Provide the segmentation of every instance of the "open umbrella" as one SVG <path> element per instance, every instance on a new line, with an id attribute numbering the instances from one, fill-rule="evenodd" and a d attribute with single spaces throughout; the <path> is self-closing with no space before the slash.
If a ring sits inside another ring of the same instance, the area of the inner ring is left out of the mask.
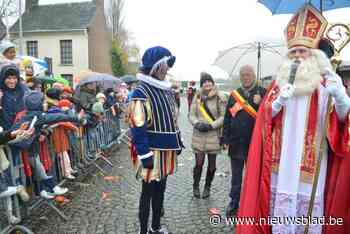
<path id="1" fill-rule="evenodd" d="M 39 76 L 35 78 L 37 79 L 43 83 L 46 84 L 52 84 L 58 81 L 56 80 L 52 77 L 48 76 Z"/>
<path id="2" fill-rule="evenodd" d="M 272 13 L 273 14 L 292 14 L 294 13 L 306 3 L 309 2 L 321 12 L 334 9 L 341 8 L 350 7 L 350 1 L 348 0 L 259 0 L 258 2 L 262 4 L 268 8 Z"/>
<path id="3" fill-rule="evenodd" d="M 46 61 L 42 59 L 37 58 L 30 56 L 21 56 L 17 57 L 22 61 L 22 63 L 25 61 L 30 61 L 33 67 L 33 76 L 37 76 L 39 74 L 44 72 L 48 70 L 48 65 Z"/>
<path id="4" fill-rule="evenodd" d="M 103 89 L 105 89 L 113 87 L 114 85 L 118 85 L 122 82 L 121 79 L 118 78 L 108 74 L 102 73 L 91 73 L 81 80 L 80 81 L 78 85 L 79 86 L 81 86 L 90 83 L 97 83 L 101 85 Z"/>
<path id="5" fill-rule="evenodd" d="M 125 75 L 120 78 L 124 83 L 129 84 L 136 82 L 138 82 L 138 79 L 133 75 Z"/>
<path id="6" fill-rule="evenodd" d="M 69 81 L 64 78 L 59 74 L 55 74 L 57 75 L 54 75 L 53 79 L 57 82 L 63 84 L 65 86 L 69 86 Z"/>
<path id="7" fill-rule="evenodd" d="M 216 65 L 224 70 L 228 73 L 231 78 L 238 78 L 239 72 L 240 67 L 248 64 L 256 67 L 257 77 L 259 80 L 263 77 L 274 75 L 280 63 L 282 56 L 285 54 L 286 48 L 282 43 L 254 42 L 253 43 L 241 44 L 220 52 L 214 63 Z"/>
<path id="8" fill-rule="evenodd" d="M 86 84 L 91 83 L 96 83 L 104 90 L 115 87 L 121 84 L 122 82 L 122 80 L 109 74 L 92 72 L 93 73 L 90 73 L 81 79 L 76 88 L 75 92 L 78 93 L 80 92 L 80 87 Z"/>

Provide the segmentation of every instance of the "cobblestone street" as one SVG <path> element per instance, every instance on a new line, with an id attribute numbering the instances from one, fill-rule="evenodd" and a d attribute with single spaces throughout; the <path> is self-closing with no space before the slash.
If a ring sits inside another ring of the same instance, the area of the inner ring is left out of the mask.
<path id="1" fill-rule="evenodd" d="M 70 190 L 67 197 L 71 201 L 60 207 L 70 219 L 66 223 L 53 212 L 46 207 L 36 210 L 24 224 L 30 227 L 37 234 L 67 234 L 71 233 L 88 234 L 116 233 L 121 234 L 133 234 L 138 233 L 138 206 L 141 184 L 135 178 L 131 165 L 128 148 L 122 144 L 118 149 L 114 150 L 110 158 L 115 167 L 103 166 L 108 174 L 103 175 L 96 170 L 93 175 L 82 179 L 78 182 L 66 183 Z M 186 233 L 190 234 L 197 233 L 233 233 L 233 228 L 227 226 L 224 222 L 215 227 L 211 226 L 209 220 L 209 208 L 217 208 L 223 216 L 228 202 L 228 192 L 230 185 L 230 176 L 229 161 L 225 153 L 218 156 L 216 176 L 213 183 L 210 199 L 194 199 L 192 195 L 192 170 L 194 163 L 194 157 L 190 148 L 192 129 L 187 119 L 187 102 L 182 98 L 182 105 L 180 125 L 185 141 L 186 148 L 179 159 L 178 169 L 176 174 L 168 178 L 167 188 L 165 198 L 165 215 L 161 222 L 171 232 L 175 234 Z M 206 169 L 202 175 L 201 186 L 202 191 Z M 110 176 L 108 181 L 105 176 Z"/>

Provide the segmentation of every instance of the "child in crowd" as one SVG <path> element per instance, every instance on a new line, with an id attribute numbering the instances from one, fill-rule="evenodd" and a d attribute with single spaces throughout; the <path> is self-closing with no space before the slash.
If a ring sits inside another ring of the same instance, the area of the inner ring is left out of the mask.
<path id="1" fill-rule="evenodd" d="M 52 133 L 54 148 L 57 155 L 60 160 L 61 167 L 63 171 L 63 175 L 65 178 L 73 180 L 76 176 L 72 175 L 78 172 L 72 169 L 71 161 L 69 156 L 68 151 L 70 151 L 70 144 L 68 136 L 69 132 L 72 131 L 77 132 L 78 128 L 73 124 L 69 122 L 61 122 L 52 126 L 53 128 L 53 133 Z M 72 109 L 73 105 L 69 100 L 63 99 L 58 102 L 58 107 L 61 112 L 69 115 L 70 116 L 74 116 L 73 113 L 68 114 Z"/>
<path id="2" fill-rule="evenodd" d="M 95 102 L 92 108 L 92 112 L 97 116 L 99 120 L 102 120 L 104 117 L 105 110 L 104 109 L 104 105 L 106 101 L 106 96 L 102 93 L 98 93 L 96 96 L 96 98 L 97 102 Z"/>
<path id="3" fill-rule="evenodd" d="M 19 122 L 14 125 L 12 129 L 17 130 L 21 123 L 26 122 L 31 122 L 32 127 L 34 130 L 34 135 L 28 140 L 18 142 L 12 146 L 28 151 L 29 158 L 29 162 L 34 172 L 35 177 L 39 183 L 39 188 L 41 196 L 47 199 L 51 199 L 58 195 L 64 194 L 69 190 L 66 188 L 61 188 L 60 186 L 56 185 L 52 177 L 47 175 L 43 166 L 39 158 L 39 140 L 41 133 L 45 126 L 61 122 L 71 122 L 78 123 L 81 121 L 76 117 L 72 117 L 68 115 L 60 113 L 46 113 L 43 111 L 45 106 L 43 93 L 35 91 L 31 91 L 25 96 L 24 101 L 27 112 L 20 120 Z"/>
<path id="4" fill-rule="evenodd" d="M 0 70 L 4 65 L 9 64 L 15 64 L 19 69 L 20 65 L 20 61 L 16 59 L 16 53 L 15 44 L 12 43 L 12 42 L 4 40 L 4 41 L 1 42 L 0 47 Z"/>

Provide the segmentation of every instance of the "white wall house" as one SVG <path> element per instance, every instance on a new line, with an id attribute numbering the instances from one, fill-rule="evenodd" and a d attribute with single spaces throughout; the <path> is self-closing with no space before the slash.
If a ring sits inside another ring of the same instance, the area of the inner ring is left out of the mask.
<path id="1" fill-rule="evenodd" d="M 104 0 L 98 0 L 85 2 L 43 5 L 38 5 L 38 1 L 32 0 L 22 17 L 23 25 L 23 35 L 22 46 L 25 55 L 41 58 L 49 57 L 52 61 L 52 73 L 61 75 L 72 82 L 74 76 L 81 72 L 89 69 L 98 72 L 111 73 L 111 58 L 110 54 L 111 38 L 107 26 L 104 14 Z M 19 44 L 19 22 L 18 22 L 10 29 L 11 37 L 15 43 Z"/>
<path id="2" fill-rule="evenodd" d="M 49 34 L 47 32 L 43 33 L 25 33 L 23 42 L 24 46 L 24 53 L 27 55 L 42 58 L 47 57 L 52 58 L 52 71 L 56 74 L 60 74 L 67 77 L 78 74 L 80 71 L 89 69 L 89 55 L 88 36 L 86 32 L 82 32 L 80 31 L 76 32 L 53 32 Z"/>

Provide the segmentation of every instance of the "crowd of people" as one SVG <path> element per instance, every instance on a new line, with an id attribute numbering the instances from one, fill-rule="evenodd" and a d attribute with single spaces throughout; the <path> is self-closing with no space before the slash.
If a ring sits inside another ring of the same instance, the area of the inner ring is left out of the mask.
<path id="1" fill-rule="evenodd" d="M 134 86 L 134 82 L 113 87 L 103 90 L 98 83 L 92 82 L 79 86 L 79 91 L 58 82 L 49 84 L 39 77 L 33 76 L 33 65 L 30 61 L 17 59 L 15 45 L 8 41 L 2 41 L 0 45 L 1 58 L 0 63 L 0 125 L 1 129 L 0 136 L 1 140 L 0 157 L 0 197 L 6 197 L 10 223 L 15 224 L 19 222 L 18 218 L 12 215 L 11 196 L 18 193 L 23 201 L 29 201 L 29 196 L 26 190 L 26 184 L 19 184 L 23 182 L 12 178 L 10 163 L 14 166 L 23 163 L 25 175 L 28 181 L 35 181 L 37 189 L 36 194 L 45 199 L 53 199 L 59 195 L 64 195 L 69 189 L 57 185 L 59 181 L 50 173 L 54 167 L 48 146 L 51 143 L 62 173 L 62 177 L 70 180 L 74 180 L 79 171 L 79 164 L 73 164 L 71 160 L 76 161 L 73 154 L 73 148 L 78 147 L 77 139 L 82 135 L 85 129 L 93 128 L 105 119 L 107 110 L 112 109 L 116 117 L 122 110 L 122 106 L 126 103 L 130 89 Z M 4 145 L 9 146 L 13 161 L 11 163 L 7 154 L 4 149 Z"/>

